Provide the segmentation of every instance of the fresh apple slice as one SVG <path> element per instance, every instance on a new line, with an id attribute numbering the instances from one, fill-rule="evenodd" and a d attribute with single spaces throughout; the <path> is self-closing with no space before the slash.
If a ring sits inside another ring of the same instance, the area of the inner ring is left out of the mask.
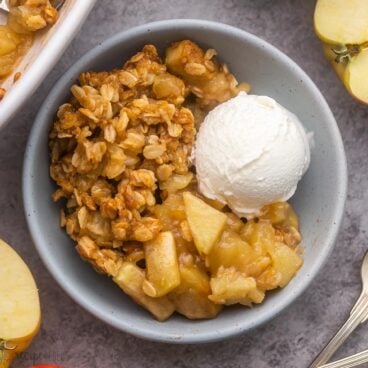
<path id="1" fill-rule="evenodd" d="M 186 215 L 189 226 L 196 246 L 199 252 L 203 254 L 209 254 L 213 246 L 219 239 L 224 229 L 228 217 L 223 213 L 215 209 L 199 198 L 189 192 L 185 192 L 183 195 Z"/>
<path id="2" fill-rule="evenodd" d="M 368 87 L 366 83 L 366 76 L 368 69 L 368 49 L 362 49 L 356 54 L 347 58 L 348 61 L 342 62 L 338 62 L 338 56 L 333 50 L 333 45 L 324 44 L 324 53 L 327 59 L 331 64 L 337 74 L 344 84 L 349 93 L 358 100 L 363 103 L 368 104 Z"/>
<path id="3" fill-rule="evenodd" d="M 318 0 L 316 5 L 314 17 L 314 24 L 317 35 L 324 42 L 332 44 L 362 44 L 368 41 L 368 0 Z"/>
<path id="4" fill-rule="evenodd" d="M 38 331 L 40 326 L 41 314 L 39 298 L 37 287 L 29 268 L 14 250 L 0 239 L 0 280 L 2 280 L 0 286 L 0 368 L 8 368 L 15 356 L 27 348 Z"/>
<path id="5" fill-rule="evenodd" d="M 352 57 L 349 63 L 347 64 L 343 80 L 345 85 L 351 94 L 360 101 L 368 105 L 368 82 L 367 84 L 368 76 L 368 48 L 360 51 L 356 56 Z"/>

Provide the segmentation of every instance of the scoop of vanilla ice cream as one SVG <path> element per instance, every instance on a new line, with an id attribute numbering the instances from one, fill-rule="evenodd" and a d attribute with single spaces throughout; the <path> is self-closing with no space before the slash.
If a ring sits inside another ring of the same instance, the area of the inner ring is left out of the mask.
<path id="1" fill-rule="evenodd" d="M 302 125 L 296 116 L 269 97 L 252 95 L 241 92 L 239 95 L 218 106 L 208 114 L 199 130 L 193 154 L 195 163 L 200 192 L 205 196 L 227 204 L 238 216 L 250 218 L 260 214 L 261 207 L 279 201 L 287 201 L 295 192 L 299 181 L 308 168 L 310 161 L 310 149 L 307 135 Z"/>

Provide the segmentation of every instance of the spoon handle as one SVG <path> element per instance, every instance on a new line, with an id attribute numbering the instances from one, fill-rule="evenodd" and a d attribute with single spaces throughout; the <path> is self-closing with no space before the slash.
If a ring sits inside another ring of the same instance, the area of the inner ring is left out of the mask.
<path id="1" fill-rule="evenodd" d="M 358 325 L 364 321 L 367 316 L 368 312 L 368 295 L 363 292 L 356 303 L 348 319 L 345 323 L 316 358 L 312 363 L 309 368 L 316 368 L 328 362 L 331 357 L 350 335 L 355 329 Z"/>
<path id="2" fill-rule="evenodd" d="M 350 368 L 355 367 L 368 362 L 368 350 L 366 350 L 361 352 L 345 358 L 334 362 L 329 363 L 325 365 L 320 366 L 319 368 Z"/>

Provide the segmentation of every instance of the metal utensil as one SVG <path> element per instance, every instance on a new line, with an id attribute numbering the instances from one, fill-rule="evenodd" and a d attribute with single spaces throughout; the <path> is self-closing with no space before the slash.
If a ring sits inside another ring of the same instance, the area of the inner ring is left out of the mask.
<path id="1" fill-rule="evenodd" d="M 348 319 L 345 323 L 311 364 L 309 368 L 316 368 L 328 362 L 332 356 L 356 328 L 360 324 L 365 322 L 368 317 L 368 251 L 363 260 L 361 268 L 362 287 L 362 291 L 360 296 L 351 311 Z M 349 365 L 345 366 L 349 368 Z"/>
<path id="2" fill-rule="evenodd" d="M 8 4 L 6 0 L 0 0 L 0 8 L 2 11 L 9 12 L 9 8 Z"/>
<path id="3" fill-rule="evenodd" d="M 353 355 L 334 362 L 329 363 L 321 366 L 318 368 L 349 368 L 356 367 L 360 365 L 368 362 L 368 350 L 366 350 L 359 353 Z"/>
<path id="4" fill-rule="evenodd" d="M 57 10 L 59 10 L 62 6 L 64 4 L 65 0 L 50 0 L 51 5 Z M 0 8 L 2 11 L 9 12 L 10 9 L 9 8 L 8 1 L 6 0 L 0 0 Z"/>

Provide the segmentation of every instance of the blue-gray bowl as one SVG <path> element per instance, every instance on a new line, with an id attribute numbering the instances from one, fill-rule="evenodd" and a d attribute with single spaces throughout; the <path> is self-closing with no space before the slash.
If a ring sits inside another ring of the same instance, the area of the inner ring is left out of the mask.
<path id="1" fill-rule="evenodd" d="M 343 214 L 347 185 L 346 161 L 342 140 L 335 120 L 322 94 L 308 76 L 287 56 L 266 42 L 244 31 L 223 24 L 197 20 L 167 20 L 137 27 L 121 33 L 103 42 L 84 56 L 65 73 L 51 91 L 40 110 L 29 137 L 24 163 L 23 182 L 24 204 L 29 228 L 37 249 L 46 266 L 58 282 L 71 297 L 87 310 L 112 326 L 140 337 L 158 341 L 181 343 L 195 343 L 219 340 L 245 332 L 268 321 L 286 308 L 306 289 L 323 265 L 333 248 Z M 253 93 L 267 95 L 275 99 L 298 116 L 308 131 L 313 131 L 315 144 L 309 170 L 300 183 L 292 202 L 301 219 L 301 228 L 305 250 L 303 267 L 287 287 L 270 294 L 264 303 L 251 309 L 241 308 L 227 308 L 214 320 L 191 321 L 179 316 L 174 316 L 164 323 L 155 321 L 148 313 L 132 301 L 109 279 L 96 273 L 89 264 L 81 260 L 74 248 L 73 243 L 59 225 L 59 207 L 50 199 L 55 187 L 49 176 L 48 132 L 58 107 L 68 99 L 70 87 L 83 70 L 104 70 L 119 66 L 146 43 L 156 44 L 161 51 L 172 42 L 185 38 L 191 39 L 206 47 L 214 47 L 239 80 L 250 82 Z"/>

